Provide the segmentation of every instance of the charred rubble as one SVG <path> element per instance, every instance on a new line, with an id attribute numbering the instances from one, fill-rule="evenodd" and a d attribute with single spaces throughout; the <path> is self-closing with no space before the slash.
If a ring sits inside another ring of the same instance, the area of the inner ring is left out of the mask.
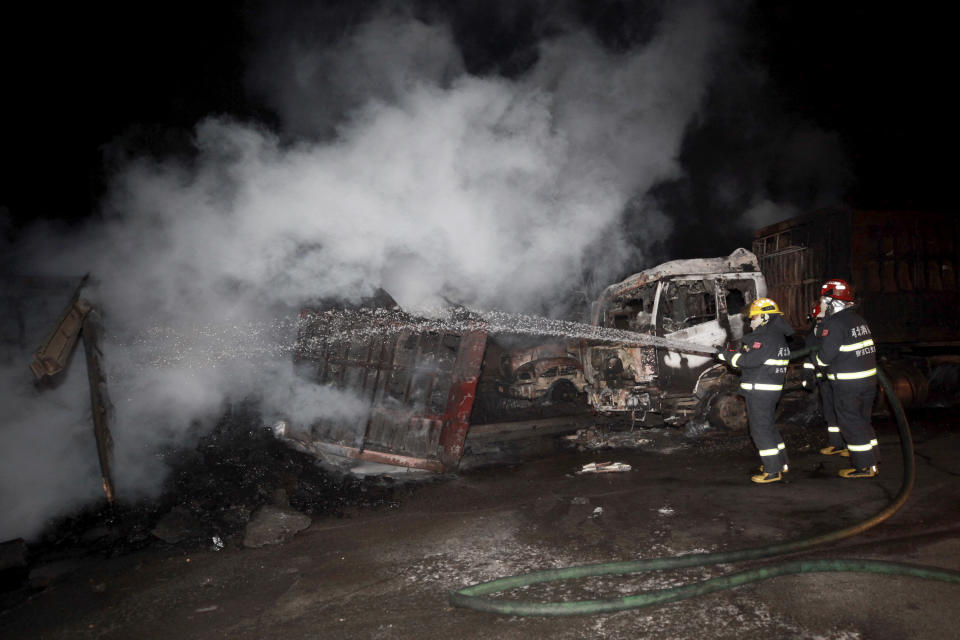
<path id="1" fill-rule="evenodd" d="M 171 469 L 158 498 L 128 504 L 121 499 L 112 505 L 105 503 L 53 520 L 35 542 L 18 541 L 17 549 L 27 558 L 4 577 L 3 591 L 20 587 L 28 576 L 27 568 L 78 557 L 113 557 L 151 548 L 189 550 L 243 545 L 245 532 L 254 514 L 265 506 L 307 516 L 344 517 L 351 508 L 390 509 L 397 505 L 402 492 L 414 490 L 387 477 L 362 477 L 332 473 L 321 467 L 315 457 L 292 450 L 276 439 L 264 425 L 256 406 L 246 404 L 228 409 L 212 431 L 200 439 L 196 447 L 165 451 L 164 456 Z"/>

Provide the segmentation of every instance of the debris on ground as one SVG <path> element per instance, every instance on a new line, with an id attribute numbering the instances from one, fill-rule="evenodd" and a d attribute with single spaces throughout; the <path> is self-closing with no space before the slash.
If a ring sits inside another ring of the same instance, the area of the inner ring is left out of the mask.
<path id="1" fill-rule="evenodd" d="M 595 462 L 586 464 L 585 464 L 578 473 L 597 473 L 620 472 L 630 471 L 632 469 L 631 465 L 620 462 Z"/>
<path id="2" fill-rule="evenodd" d="M 176 505 L 160 519 L 156 526 L 152 529 L 151 534 L 163 542 L 170 544 L 176 544 L 191 537 L 194 532 L 204 527 L 203 521 L 198 517 L 185 505 Z"/>
<path id="3" fill-rule="evenodd" d="M 636 448 L 642 445 L 650 444 L 651 439 L 645 436 L 645 432 L 640 430 L 632 431 L 613 431 L 603 428 L 592 427 L 578 430 L 574 433 L 563 437 L 565 441 L 576 446 L 580 450 L 589 450 L 623 448 Z"/>
<path id="4" fill-rule="evenodd" d="M 310 517 L 288 508 L 284 508 L 271 505 L 265 505 L 255 512 L 246 528 L 243 543 L 243 547 L 254 548 L 281 543 L 294 534 L 307 528 L 311 525 L 312 521 Z"/>

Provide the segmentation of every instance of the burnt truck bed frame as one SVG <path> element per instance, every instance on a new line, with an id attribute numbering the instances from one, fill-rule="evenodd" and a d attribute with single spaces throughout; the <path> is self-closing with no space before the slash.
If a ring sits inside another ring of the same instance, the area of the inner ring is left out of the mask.
<path id="1" fill-rule="evenodd" d="M 318 420 L 301 431 L 292 430 L 284 435 L 295 445 L 327 458 L 353 459 L 437 472 L 454 470 L 461 460 L 488 336 L 482 330 L 459 332 L 382 327 L 377 330 L 311 344 L 311 336 L 324 335 L 325 312 L 309 310 L 302 311 L 295 360 L 299 373 L 318 383 L 351 393 L 369 403 L 369 412 L 357 421 Z"/>
<path id="2" fill-rule="evenodd" d="M 960 283 L 956 274 L 960 264 L 960 221 L 955 214 L 896 211 L 869 211 L 826 209 L 759 229 L 754 235 L 753 248 L 767 281 L 768 295 L 780 304 L 791 324 L 798 329 L 808 329 L 807 314 L 819 298 L 819 287 L 827 278 L 836 277 L 848 280 L 853 286 L 862 314 L 869 320 L 874 338 L 879 343 L 914 347 L 960 345 Z"/>

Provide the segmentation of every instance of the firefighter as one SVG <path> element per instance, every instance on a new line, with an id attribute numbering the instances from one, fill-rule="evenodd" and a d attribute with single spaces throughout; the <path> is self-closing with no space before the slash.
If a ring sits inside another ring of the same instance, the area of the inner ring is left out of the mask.
<path id="1" fill-rule="evenodd" d="M 871 421 L 872 406 L 876 393 L 876 348 L 866 321 L 853 310 L 854 300 L 852 289 L 845 280 L 831 279 L 822 284 L 820 304 L 825 316 L 820 325 L 820 348 L 815 357 L 816 365 L 823 368 L 832 391 L 838 425 L 853 467 L 840 470 L 839 475 L 844 478 L 871 478 L 878 474 L 876 454 L 877 440 Z"/>
<path id="2" fill-rule="evenodd" d="M 793 330 L 784 320 L 777 304 L 769 298 L 758 298 L 751 303 L 747 314 L 752 332 L 744 336 L 743 343 L 739 352 L 721 352 L 717 357 L 741 372 L 740 393 L 746 401 L 751 436 L 758 449 L 762 463 L 760 473 L 752 476 L 751 480 L 756 483 L 769 483 L 782 480 L 784 472 L 788 472 L 788 460 L 784 443 L 775 424 L 775 409 L 782 392 L 790 354 L 785 337 L 793 334 Z"/>
<path id="3" fill-rule="evenodd" d="M 834 405 L 832 389 L 825 376 L 815 364 L 815 352 L 804 361 L 803 368 L 802 386 L 806 389 L 811 391 L 815 389 L 819 392 L 823 416 L 827 426 L 828 446 L 819 450 L 822 455 L 841 455 L 849 458 L 849 453 L 840 431 Z M 824 315 L 825 309 L 818 303 L 811 311 L 808 317 L 813 323 L 812 331 L 805 338 L 805 347 L 820 346 L 820 328 Z"/>

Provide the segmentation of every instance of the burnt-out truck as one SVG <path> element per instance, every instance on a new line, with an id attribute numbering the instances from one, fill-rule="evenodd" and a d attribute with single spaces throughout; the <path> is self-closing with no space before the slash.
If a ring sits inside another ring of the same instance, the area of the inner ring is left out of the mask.
<path id="1" fill-rule="evenodd" d="M 819 298 L 819 287 L 828 278 L 843 278 L 852 284 L 860 315 L 868 320 L 881 359 L 902 403 L 908 406 L 956 401 L 957 373 L 960 368 L 960 284 L 956 273 L 960 265 L 960 220 L 956 214 L 903 211 L 875 211 L 840 209 L 825 209 L 756 230 L 752 246 L 766 280 L 769 295 L 779 303 L 791 325 L 801 334 L 810 330 L 808 314 Z"/>
<path id="2" fill-rule="evenodd" d="M 726 257 L 676 260 L 642 271 L 608 287 L 592 307 L 592 323 L 599 327 L 620 329 L 663 339 L 666 344 L 683 342 L 714 346 L 714 351 L 728 345 L 736 345 L 743 336 L 743 312 L 754 299 L 766 295 L 767 287 L 756 257 L 744 249 L 738 249 Z M 629 413 L 638 423 L 653 419 L 680 425 L 693 420 L 733 429 L 746 427 L 745 409 L 736 392 L 736 376 L 714 358 L 711 352 L 698 353 L 664 346 L 619 344 L 584 345 L 584 370 L 590 384 L 587 388 L 588 403 L 597 411 L 608 413 Z"/>
<path id="3" fill-rule="evenodd" d="M 592 307 L 592 325 L 573 323 L 569 328 L 585 337 L 561 339 L 545 322 L 539 337 L 485 316 L 435 323 L 406 315 L 392 301 L 354 308 L 303 309 L 294 356 L 302 377 L 363 399 L 370 407 L 352 422 L 321 420 L 302 425 L 285 424 L 279 436 L 329 462 L 374 463 L 431 471 L 449 471 L 458 467 L 466 450 L 488 450 L 493 442 L 560 433 L 578 428 L 577 418 L 601 415 L 634 422 L 682 425 L 693 421 L 737 430 L 746 427 L 745 407 L 737 392 L 737 376 L 713 357 L 725 345 L 736 345 L 743 335 L 743 310 L 756 298 L 765 295 L 766 285 L 755 255 L 742 248 L 724 257 L 670 261 L 609 286 Z M 536 325 L 545 319 L 526 317 Z"/>

